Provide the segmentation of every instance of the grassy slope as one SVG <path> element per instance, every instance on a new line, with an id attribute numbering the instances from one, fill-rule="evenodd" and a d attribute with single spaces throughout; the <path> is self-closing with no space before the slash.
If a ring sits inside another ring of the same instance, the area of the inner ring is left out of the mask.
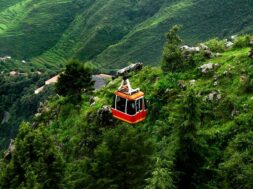
<path id="1" fill-rule="evenodd" d="M 157 12 L 159 9 L 163 2 L 163 0 L 160 0 L 153 4 L 151 0 L 146 0 L 141 3 L 137 3 L 134 1 L 129 2 L 125 1 L 124 2 L 113 0 L 105 2 L 101 0 L 94 3 L 89 9 L 85 10 L 80 14 L 76 18 L 70 26 L 66 31 L 57 45 L 48 52 L 47 52 L 41 58 L 54 57 L 60 51 L 66 57 L 73 58 L 77 58 L 85 61 L 93 59 L 98 54 L 104 51 L 107 47 L 111 45 L 119 42 L 126 34 L 130 32 L 132 28 Z"/>
<path id="2" fill-rule="evenodd" d="M 183 26 L 183 30 L 182 37 L 187 44 L 191 44 L 209 39 L 213 37 L 227 37 L 234 34 L 242 32 L 252 32 L 252 10 L 248 7 L 252 6 L 249 1 L 245 2 L 240 2 L 237 0 L 227 2 L 219 1 L 188 1 L 183 0 L 163 7 L 158 13 L 134 29 L 119 43 L 109 47 L 104 52 L 100 54 L 96 60 L 99 64 L 103 64 L 104 66 L 112 64 L 111 68 L 114 67 L 118 64 L 124 64 L 128 61 L 142 61 L 146 63 L 155 63 L 159 62 L 159 57 L 164 41 L 164 35 L 172 25 L 179 24 Z"/>
<path id="3" fill-rule="evenodd" d="M 20 59 L 29 59 L 32 57 L 37 56 L 48 50 L 57 43 L 61 36 L 64 31 L 73 20 L 76 14 L 82 6 L 69 0 L 58 0 L 53 2 L 45 0 L 32 1 L 28 0 L 24 0 L 13 5 L 9 6 L 0 12 L 0 20 L 1 24 L 0 35 L 0 55 L 13 55 Z"/>
<path id="4" fill-rule="evenodd" d="M 160 53 L 164 42 L 164 34 L 173 24 L 181 24 L 184 28 L 182 35 L 187 43 L 195 43 L 215 36 L 224 37 L 243 32 L 252 32 L 252 5 L 249 0 L 243 2 L 239 0 L 225 1 L 212 1 L 182 0 L 178 1 L 166 0 L 153 1 L 149 0 L 134 1 L 120 1 L 112 0 L 108 1 L 100 0 L 96 1 L 86 0 L 58 0 L 53 2 L 48 0 L 40 0 L 32 1 L 28 0 L 16 1 L 1 1 L 0 18 L 0 55 L 12 54 L 21 59 L 32 59 L 33 65 L 46 64 L 47 68 L 54 69 L 60 64 L 64 63 L 68 58 L 76 58 L 86 61 L 91 61 L 100 66 L 101 69 L 109 70 L 121 67 L 129 62 L 142 61 L 148 64 L 154 64 L 159 62 Z"/>

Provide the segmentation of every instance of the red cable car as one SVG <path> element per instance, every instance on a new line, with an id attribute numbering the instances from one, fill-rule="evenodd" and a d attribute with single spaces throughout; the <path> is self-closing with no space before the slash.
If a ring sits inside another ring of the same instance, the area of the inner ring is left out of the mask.
<path id="1" fill-rule="evenodd" d="M 122 83 L 119 89 L 115 92 L 114 91 L 115 97 L 113 103 L 112 111 L 113 117 L 114 117 L 121 120 L 131 124 L 135 124 L 145 119 L 147 115 L 147 109 L 144 97 L 144 93 L 139 90 L 141 89 L 132 89 L 130 83 L 128 79 L 123 79 Z"/>

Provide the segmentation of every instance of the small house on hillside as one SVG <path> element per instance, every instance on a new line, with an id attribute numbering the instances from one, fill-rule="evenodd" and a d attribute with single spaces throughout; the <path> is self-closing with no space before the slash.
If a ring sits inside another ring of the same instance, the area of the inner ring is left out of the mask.
<path id="1" fill-rule="evenodd" d="M 35 94 L 38 94 L 43 91 L 44 87 L 45 86 L 43 86 L 39 88 L 34 91 Z"/>
<path id="2" fill-rule="evenodd" d="M 18 72 L 14 71 L 12 71 L 8 74 L 11 76 L 17 76 L 18 74 Z"/>
<path id="3" fill-rule="evenodd" d="M 58 75 L 54 76 L 54 77 L 50 79 L 45 82 L 45 85 L 49 85 L 52 84 L 57 83 L 60 75 Z"/>

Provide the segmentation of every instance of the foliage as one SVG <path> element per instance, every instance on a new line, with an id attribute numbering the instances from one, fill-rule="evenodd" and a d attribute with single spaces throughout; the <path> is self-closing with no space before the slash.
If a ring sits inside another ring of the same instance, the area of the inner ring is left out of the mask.
<path id="1" fill-rule="evenodd" d="M 152 177 L 148 179 L 147 180 L 148 183 L 145 189 L 174 189 L 175 187 L 173 183 L 172 172 L 169 166 L 171 166 L 166 164 L 169 162 L 159 159 L 161 158 L 157 158 L 156 163 L 156 167 L 153 171 L 152 173 Z"/>
<path id="2" fill-rule="evenodd" d="M 0 34 L 0 56 L 10 55 L 20 60 L 31 60 L 32 64 L 37 68 L 46 69 L 57 69 L 69 59 L 75 58 L 84 61 L 89 61 L 97 65 L 102 70 L 107 72 L 118 69 L 130 62 L 135 62 L 140 61 L 145 63 L 154 65 L 160 62 L 161 51 L 165 41 L 164 34 L 169 28 L 176 24 L 182 25 L 185 28 L 181 35 L 185 42 L 192 45 L 201 41 L 207 40 L 216 36 L 220 38 L 226 38 L 239 33 L 252 33 L 253 29 L 251 22 L 251 14 L 252 4 L 248 1 L 244 1 L 238 2 L 238 0 L 225 1 L 204 1 L 182 0 L 178 1 L 166 0 L 114 0 L 110 1 L 100 0 L 96 1 L 88 0 L 57 0 L 53 1 L 47 0 L 39 0 L 35 1 L 25 0 L 1 0 L 0 5 L 0 21 L 1 25 Z M 235 12 L 235 6 L 238 11 Z"/>
<path id="3" fill-rule="evenodd" d="M 166 125 L 162 125 L 161 122 L 158 124 L 160 126 L 156 132 L 159 139 L 157 139 L 156 144 L 155 152 L 153 156 L 153 168 L 152 166 L 153 171 L 148 179 L 146 179 L 147 183 L 145 189 L 172 189 L 176 188 L 175 185 L 175 179 L 173 167 L 174 167 L 174 149 L 170 147 L 172 147 L 171 142 L 168 136 L 169 136 L 171 129 Z"/>
<path id="4" fill-rule="evenodd" d="M 212 52 L 216 52 L 220 53 L 225 51 L 225 42 L 222 40 L 217 39 L 219 38 L 215 38 L 210 40 L 206 42 L 205 41 L 205 45 L 207 45 L 210 49 Z"/>
<path id="5" fill-rule="evenodd" d="M 252 139 L 252 131 L 249 132 L 236 135 L 233 141 L 229 142 L 229 145 L 225 153 L 225 157 L 226 161 L 225 162 L 220 164 L 221 172 L 221 173 L 224 178 L 224 182 L 222 183 L 224 188 L 229 188 L 233 189 L 242 187 L 243 186 L 247 189 L 252 188 L 253 184 L 253 183 L 252 179 L 247 179 L 252 176 L 253 172 L 252 153 L 252 144 L 253 146 Z"/>
<path id="6" fill-rule="evenodd" d="M 179 140 L 179 145 L 176 154 L 175 171 L 179 173 L 178 180 L 179 180 L 177 184 L 179 189 L 188 188 L 194 188 L 197 182 L 194 178 L 195 174 L 200 170 L 203 160 L 201 152 L 201 146 L 198 137 L 197 133 L 199 121 L 199 116 L 200 111 L 198 107 L 198 104 L 196 96 L 193 91 L 190 91 L 185 98 L 183 102 L 182 113 L 182 122 L 179 126 L 178 130 Z"/>
<path id="7" fill-rule="evenodd" d="M 89 171 L 93 179 L 88 181 L 88 188 L 140 188 L 145 184 L 144 179 L 146 175 L 150 165 L 150 156 L 152 153 L 152 143 L 146 139 L 148 139 L 145 133 L 143 133 L 139 130 L 128 127 L 119 127 L 105 133 L 103 139 L 101 143 L 94 151 L 94 155 L 93 160 L 91 165 L 92 169 Z"/>
<path id="8" fill-rule="evenodd" d="M 252 62 L 248 56 L 249 47 L 244 48 L 228 49 L 220 56 L 198 62 L 196 66 L 212 62 L 220 66 L 212 70 L 213 76 L 205 76 L 197 67 L 185 67 L 180 71 L 163 74 L 161 68 L 145 67 L 140 72 L 132 73 L 130 78 L 133 88 L 140 87 L 149 101 L 149 112 L 146 120 L 135 125 L 130 125 L 119 120 L 113 119 L 107 113 L 102 116 L 109 121 L 99 122 L 99 113 L 103 105 L 111 104 L 113 93 L 120 86 L 121 79 L 112 80 L 102 89 L 94 92 L 95 104 L 89 105 L 87 94 L 83 94 L 78 108 L 64 96 L 50 99 L 43 107 L 41 111 L 32 122 L 32 127 L 28 124 L 22 124 L 20 131 L 15 143 L 15 149 L 10 154 L 10 159 L 1 159 L 0 164 L 0 187 L 5 188 L 121 188 L 155 188 L 159 189 L 168 188 L 226 188 L 252 188 L 252 126 L 253 104 L 251 90 L 242 90 L 245 85 L 251 89 L 251 82 L 243 84 L 245 78 L 251 78 Z M 6 106 L 12 102 L 6 97 L 13 92 L 23 94 L 23 90 L 30 87 L 30 81 L 24 80 L 25 82 L 2 77 L 0 81 L 4 101 L 8 102 Z M 29 97 L 25 96 L 21 100 L 25 105 L 19 113 L 30 107 L 34 108 L 33 103 L 29 104 Z M 11 87 L 5 86 L 6 79 Z"/>
<path id="9" fill-rule="evenodd" d="M 32 73 L 28 72 L 27 75 L 23 75 L 15 76 L 14 77 L 4 74 L 0 75 L 0 118 L 1 116 L 0 123 L 0 149 L 6 148 L 9 143 L 10 139 L 15 137 L 18 129 L 18 126 L 23 120 L 30 121 L 35 113 L 36 113 L 40 103 L 46 100 L 50 96 L 54 94 L 54 90 L 49 87 L 45 87 L 44 91 L 37 95 L 34 94 L 34 90 L 42 86 L 45 80 L 51 76 L 47 74 L 39 75 L 36 73 Z M 2 122 L 4 115 L 10 118 L 5 121 L 7 122 Z"/>
<path id="10" fill-rule="evenodd" d="M 64 72 L 60 74 L 58 81 L 56 84 L 56 91 L 59 95 L 66 96 L 70 97 L 74 102 L 78 102 L 81 100 L 81 96 L 82 92 L 84 92 L 88 94 L 92 92 L 93 90 L 94 81 L 92 81 L 92 73 L 90 68 L 85 66 L 81 63 L 77 61 L 72 61 L 66 65 L 66 68 Z"/>
<path id="11" fill-rule="evenodd" d="M 204 62 L 210 58 L 210 54 L 205 52 L 206 51 L 201 51 L 197 53 L 191 53 L 185 57 L 184 58 L 185 66 L 189 68 L 193 68 L 197 66 L 197 65 L 201 65 Z"/>
<path id="12" fill-rule="evenodd" d="M 237 49 L 235 48 L 240 48 L 249 47 L 250 45 L 251 36 L 249 35 L 244 35 L 240 36 L 237 36 L 235 39 L 233 47 L 233 48 Z"/>
<path id="13" fill-rule="evenodd" d="M 15 142 L 15 151 L 12 155 L 12 158 L 10 162 L 6 163 L 0 178 L 0 187 L 3 188 L 59 188 L 63 174 L 63 161 L 60 156 L 57 152 L 56 148 L 52 144 L 52 138 L 50 138 L 49 134 L 44 127 L 32 129 L 30 125 L 23 123 L 20 128 L 20 130 Z"/>
<path id="14" fill-rule="evenodd" d="M 182 54 L 180 50 L 181 39 L 177 36 L 177 34 L 180 29 L 180 27 L 179 26 L 175 26 L 167 33 L 166 38 L 167 36 L 167 41 L 164 47 L 163 53 L 162 64 L 162 70 L 165 72 L 174 71 L 182 69 L 183 65 Z"/>

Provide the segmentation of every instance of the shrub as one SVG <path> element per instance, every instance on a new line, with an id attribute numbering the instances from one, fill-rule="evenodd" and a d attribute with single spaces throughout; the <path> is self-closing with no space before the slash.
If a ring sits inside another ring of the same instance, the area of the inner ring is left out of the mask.
<path id="1" fill-rule="evenodd" d="M 81 96 L 82 92 L 89 93 L 93 91 L 94 80 L 93 82 L 92 79 L 92 73 L 90 68 L 77 61 L 72 61 L 66 66 L 66 70 L 61 74 L 60 75 L 58 82 L 56 85 L 56 92 L 60 95 L 69 97 L 74 101 L 72 102 L 77 102 L 81 100 Z"/>
<path id="2" fill-rule="evenodd" d="M 207 45 L 210 49 L 212 52 L 224 52 L 225 50 L 225 45 L 224 41 L 218 39 L 218 38 L 214 38 L 210 40 L 206 42 L 205 41 L 205 45 Z"/>
<path id="3" fill-rule="evenodd" d="M 208 59 L 208 58 L 205 52 L 203 51 L 202 51 L 198 53 L 191 53 L 193 54 L 187 55 L 189 56 L 185 58 L 185 66 L 191 67 L 195 67 L 195 66 L 204 62 Z"/>
<path id="4" fill-rule="evenodd" d="M 241 87 L 240 85 L 241 91 L 242 91 L 246 93 L 250 93 L 253 92 L 253 78 L 250 76 L 246 76 L 244 81 L 241 82 Z"/>
<path id="5" fill-rule="evenodd" d="M 241 35 L 243 36 L 239 36 L 235 38 L 234 44 L 233 48 L 240 48 L 249 47 L 250 45 L 250 40 L 251 36 L 249 35 Z"/>

